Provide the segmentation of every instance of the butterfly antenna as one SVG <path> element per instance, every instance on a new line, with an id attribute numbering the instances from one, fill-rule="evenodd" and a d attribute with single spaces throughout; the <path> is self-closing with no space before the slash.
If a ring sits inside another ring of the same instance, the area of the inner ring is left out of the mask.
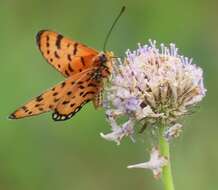
<path id="1" fill-rule="evenodd" d="M 109 31 L 108 32 L 104 42 L 103 50 L 105 53 L 107 43 L 112 31 L 114 28 L 117 22 L 125 10 L 126 7 L 124 5 L 121 9 L 120 13 L 118 15 L 114 21 Z"/>

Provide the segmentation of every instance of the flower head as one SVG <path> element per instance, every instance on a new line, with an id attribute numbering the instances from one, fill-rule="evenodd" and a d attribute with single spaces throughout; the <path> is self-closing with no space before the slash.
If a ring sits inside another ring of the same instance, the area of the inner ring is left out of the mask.
<path id="1" fill-rule="evenodd" d="M 133 135 L 133 126 L 137 123 L 148 126 L 154 126 L 161 122 L 169 126 L 175 126 L 179 118 L 189 112 L 190 108 L 200 102 L 205 95 L 206 90 L 203 83 L 203 73 L 201 68 L 193 64 L 192 63 L 192 59 L 179 55 L 177 49 L 174 44 L 170 44 L 168 48 L 161 43 L 159 50 L 156 46 L 156 42 L 151 40 L 149 44 L 143 46 L 139 44 L 138 49 L 132 52 L 128 50 L 126 53 L 126 58 L 123 60 L 120 59 L 116 61 L 113 72 L 110 85 L 106 88 L 106 92 L 104 98 L 104 105 L 108 119 L 112 127 L 112 132 L 106 139 L 114 140 L 118 143 L 124 136 Z M 127 121 L 123 124 L 118 124 L 117 119 L 124 116 L 127 117 Z M 177 135 L 168 129 L 168 134 L 166 131 L 166 135 L 169 139 Z M 127 133 L 124 129 L 127 125 L 132 127 L 131 133 Z"/>

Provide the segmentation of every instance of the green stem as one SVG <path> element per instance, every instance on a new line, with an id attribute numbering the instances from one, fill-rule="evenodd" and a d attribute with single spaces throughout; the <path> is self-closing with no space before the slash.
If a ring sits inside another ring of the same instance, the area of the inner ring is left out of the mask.
<path id="1" fill-rule="evenodd" d="M 161 155 L 167 157 L 168 159 L 168 163 L 167 165 L 163 167 L 162 178 L 163 183 L 164 187 L 164 190 L 174 190 L 173 178 L 171 169 L 170 156 L 170 151 L 169 144 L 166 140 L 163 135 L 165 126 L 164 125 L 160 125 L 159 128 L 160 128 L 159 141 L 159 147 Z"/>

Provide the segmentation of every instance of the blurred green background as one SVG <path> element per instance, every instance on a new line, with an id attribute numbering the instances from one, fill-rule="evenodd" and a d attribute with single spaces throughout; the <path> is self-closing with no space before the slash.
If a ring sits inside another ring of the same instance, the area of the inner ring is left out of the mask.
<path id="1" fill-rule="evenodd" d="M 195 58 L 193 62 L 204 68 L 205 85 L 208 90 L 207 95 L 195 114 L 184 121 L 185 129 L 183 135 L 172 143 L 172 164 L 175 181 L 176 190 L 216 190 L 218 186 L 218 153 L 217 149 L 218 141 L 218 47 L 218 2 L 210 0 L 159 1 L 149 0 L 122 1 L 112 0 L 103 1 L 99 0 L 85 1 L 64 0 L 58 1 L 46 0 L 0 0 L 0 54 L 1 58 L 0 81 L 1 88 L 0 123 L 0 190 L 68 190 L 75 189 L 80 190 L 93 189 L 116 190 L 145 189 L 152 190 L 161 189 L 161 182 L 153 179 L 152 175 L 149 171 L 137 170 L 127 170 L 126 165 L 133 163 L 137 163 L 148 159 L 148 147 L 139 137 L 137 143 L 133 144 L 129 139 L 125 139 L 118 148 L 114 143 L 103 140 L 100 136 L 99 132 L 108 132 L 110 128 L 105 120 L 103 110 L 96 111 L 91 104 L 87 105 L 71 120 L 64 122 L 53 122 L 50 114 L 46 114 L 21 120 L 8 120 L 7 117 L 17 106 L 21 106 L 27 100 L 63 79 L 60 74 L 48 65 L 39 52 L 35 43 L 35 34 L 42 29 L 52 29 L 97 49 L 101 50 L 107 32 L 122 5 L 126 5 L 127 10 L 120 20 L 109 41 L 108 48 L 121 57 L 127 48 L 134 49 L 138 42 L 146 43 L 149 38 L 166 43 L 175 42 L 183 55 Z"/>

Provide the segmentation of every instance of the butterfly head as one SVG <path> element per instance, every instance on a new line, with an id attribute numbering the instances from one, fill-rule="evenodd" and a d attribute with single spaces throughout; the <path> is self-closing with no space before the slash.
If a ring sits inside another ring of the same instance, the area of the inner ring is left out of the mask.
<path id="1" fill-rule="evenodd" d="M 101 76 L 101 77 L 106 78 L 111 74 L 112 68 L 112 63 L 113 53 L 111 52 L 100 52 L 96 58 L 97 65 L 98 67 L 98 71 Z"/>

